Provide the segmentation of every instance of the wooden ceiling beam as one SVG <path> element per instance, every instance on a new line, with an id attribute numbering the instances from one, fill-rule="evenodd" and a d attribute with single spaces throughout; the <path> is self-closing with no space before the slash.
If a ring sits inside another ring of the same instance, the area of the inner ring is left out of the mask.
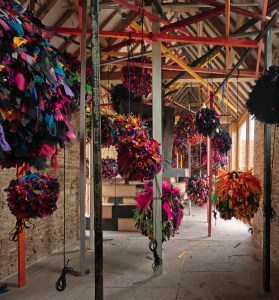
<path id="1" fill-rule="evenodd" d="M 152 21 L 156 21 L 158 22 L 167 25 L 172 23 L 168 20 L 168 19 L 160 17 L 151 13 L 144 9 L 143 8 L 142 14 L 143 12 L 144 16 L 148 18 Z M 131 4 L 123 0 L 113 0 L 115 3 L 130 9 L 131 10 L 137 13 L 138 13 L 139 9 L 139 7 Z M 187 30 L 183 29 L 181 29 L 177 30 L 184 34 L 188 35 L 188 34 Z"/>
<path id="2" fill-rule="evenodd" d="M 56 4 L 57 0 L 48 0 L 50 1 L 46 1 L 44 5 L 41 6 L 38 10 L 35 15 L 36 17 L 37 18 L 41 20 L 46 16 L 55 4 Z"/>
<path id="3" fill-rule="evenodd" d="M 237 14 L 241 14 L 246 16 L 257 20 L 267 21 L 271 18 L 266 17 L 266 15 L 253 12 L 249 10 L 248 10 L 233 6 L 230 7 L 231 12 L 233 12 Z M 224 4 L 215 0 L 196 0 L 201 3 L 209 4 L 215 7 L 220 7 L 224 6 Z M 269 6 L 272 6 L 273 10 L 276 9 L 279 5 L 278 0 L 276 0 Z M 279 26 L 279 21 L 276 21 L 275 25 Z"/>

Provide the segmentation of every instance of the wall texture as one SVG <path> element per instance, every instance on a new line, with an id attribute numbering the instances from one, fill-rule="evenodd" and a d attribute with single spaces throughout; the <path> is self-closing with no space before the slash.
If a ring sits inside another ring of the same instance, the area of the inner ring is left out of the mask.
<path id="1" fill-rule="evenodd" d="M 278 217 L 273 218 L 271 224 L 271 255 L 275 262 L 279 263 L 279 184 L 278 186 L 279 178 L 279 128 L 274 125 L 272 127 L 272 150 L 271 148 L 272 156 L 271 158 L 272 162 L 272 192 L 271 196 L 272 208 Z M 261 180 L 263 183 L 264 165 L 264 125 L 258 122 L 255 122 L 255 130 L 254 159 L 255 173 Z M 260 210 L 255 217 L 253 221 L 254 234 L 254 238 L 261 246 L 263 239 L 263 200 L 261 200 Z M 273 52 L 273 65 L 279 65 L 279 48 Z"/>
<path id="2" fill-rule="evenodd" d="M 275 262 L 279 262 L 279 188 L 278 184 L 279 180 L 279 129 L 272 125 L 272 154 L 273 152 L 272 159 L 273 163 L 272 174 L 272 196 L 271 194 L 272 207 L 274 211 L 277 215 L 277 217 L 273 218 L 271 224 L 271 255 Z M 255 134 L 255 159 L 254 157 L 255 174 L 260 178 L 263 184 L 264 164 L 264 125 L 256 121 L 255 126 L 255 132 L 258 134 Z M 263 199 L 261 199 L 260 209 L 253 221 L 254 238 L 261 246 L 263 239 Z M 273 151 L 274 146 L 274 152 Z"/>
<path id="3" fill-rule="evenodd" d="M 52 216 L 42 219 L 33 219 L 32 222 L 35 226 L 26 231 L 26 254 L 27 266 L 63 247 L 63 196 L 64 192 L 63 179 L 63 155 L 64 151 L 62 150 L 59 156 L 59 170 L 56 172 L 49 168 L 43 172 L 51 174 L 59 180 L 61 193 L 57 203 L 58 207 Z M 7 193 L 3 191 L 9 184 L 10 180 L 16 178 L 16 169 L 0 170 L 0 281 L 17 271 L 17 243 L 9 240 L 9 232 L 14 228 L 16 219 L 10 212 L 6 202 Z M 67 244 L 77 239 L 79 232 L 79 144 L 77 139 L 66 147 L 66 185 L 65 189 L 66 193 L 66 242 Z M 77 116 L 73 119 L 74 129 L 78 128 L 78 124 L 79 120 Z"/>

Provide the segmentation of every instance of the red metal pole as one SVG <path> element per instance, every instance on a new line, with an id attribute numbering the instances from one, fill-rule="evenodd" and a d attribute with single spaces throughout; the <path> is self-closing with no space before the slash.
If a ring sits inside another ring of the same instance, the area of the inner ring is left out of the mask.
<path id="1" fill-rule="evenodd" d="M 171 24 L 171 21 L 168 20 L 160 17 L 143 9 L 144 16 L 145 16 L 151 20 L 149 21 L 156 21 L 158 22 L 166 25 Z M 130 9 L 131 10 L 137 13 L 138 13 L 139 9 L 139 7 L 131 4 L 123 0 L 111 0 L 115 3 Z M 186 35 L 189 35 L 189 33 L 184 27 L 183 29 L 179 29 L 177 30 Z"/>
<path id="2" fill-rule="evenodd" d="M 143 39 L 147 41 L 175 42 L 189 43 L 196 44 L 206 44 L 228 46 L 236 47 L 253 48 L 258 48 L 258 41 L 246 39 L 228 38 L 210 37 L 188 36 L 184 35 L 166 34 L 155 34 L 150 33 L 146 34 L 130 32 L 117 31 L 99 30 L 99 36 L 102 37 L 110 38 L 133 39 L 139 41 Z M 53 27 L 52 30 L 58 33 L 65 34 L 74 34 L 78 35 L 81 34 L 80 28 Z M 87 29 L 87 35 L 90 35 L 90 31 Z"/>
<path id="3" fill-rule="evenodd" d="M 18 287 L 20 288 L 26 285 L 26 245 L 25 228 L 26 227 L 22 226 L 22 231 L 21 229 L 18 235 Z"/>
<path id="4" fill-rule="evenodd" d="M 207 144 L 208 162 L 208 167 L 209 185 L 209 191 L 208 210 L 208 237 L 211 237 L 211 231 L 212 223 L 211 225 L 212 219 L 212 195 L 213 177 L 213 173 L 212 154 L 212 147 L 211 142 L 212 138 L 208 136 L 207 140 Z M 210 93 L 210 109 L 213 109 L 213 100 L 212 93 Z"/>
<path id="5" fill-rule="evenodd" d="M 224 13 L 224 8 L 222 7 L 218 7 L 216 8 L 202 12 L 193 16 L 187 17 L 189 18 L 183 19 L 178 21 L 162 27 L 161 28 L 160 32 L 163 33 L 177 29 L 183 27 L 188 26 L 192 24 L 215 17 Z"/>
<path id="6" fill-rule="evenodd" d="M 25 228 L 22 224 L 22 227 L 18 235 L 18 288 L 22 287 L 26 285 L 26 239 Z M 25 173 L 25 172 L 30 170 L 30 168 L 29 164 L 26 164 L 21 166 L 17 166 L 17 178 L 19 179 L 26 174 Z"/>

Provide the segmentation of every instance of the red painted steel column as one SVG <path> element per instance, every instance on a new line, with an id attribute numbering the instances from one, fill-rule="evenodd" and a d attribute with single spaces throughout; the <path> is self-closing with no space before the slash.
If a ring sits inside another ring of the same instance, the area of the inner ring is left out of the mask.
<path id="1" fill-rule="evenodd" d="M 208 223 L 208 237 L 211 237 L 212 219 L 212 199 L 213 179 L 213 173 L 212 154 L 212 147 L 211 142 L 212 138 L 211 137 L 207 137 L 207 144 L 208 162 L 208 166 L 209 186 L 209 193 L 208 208 L 207 213 L 208 213 L 207 217 Z M 210 93 L 210 109 L 213 109 L 213 95 L 214 94 Z"/>
<path id="2" fill-rule="evenodd" d="M 22 227 L 18 235 L 18 288 L 22 287 L 26 285 L 26 239 L 25 228 L 23 224 Z M 24 177 L 25 172 L 30 170 L 30 168 L 29 164 L 24 164 L 26 165 L 18 166 L 17 169 L 17 178 L 20 179 L 23 175 Z"/>
<path id="3" fill-rule="evenodd" d="M 19 288 L 25 286 L 26 284 L 26 241 L 25 230 L 24 225 L 18 235 L 18 286 Z"/>

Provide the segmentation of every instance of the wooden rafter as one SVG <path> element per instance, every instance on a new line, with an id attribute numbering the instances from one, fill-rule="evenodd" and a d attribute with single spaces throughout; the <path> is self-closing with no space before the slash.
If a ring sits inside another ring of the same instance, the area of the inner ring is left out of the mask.
<path id="1" fill-rule="evenodd" d="M 41 20 L 48 14 L 52 7 L 56 4 L 57 0 L 48 0 L 50 1 L 46 1 L 45 4 L 40 7 L 36 13 L 36 17 Z"/>

